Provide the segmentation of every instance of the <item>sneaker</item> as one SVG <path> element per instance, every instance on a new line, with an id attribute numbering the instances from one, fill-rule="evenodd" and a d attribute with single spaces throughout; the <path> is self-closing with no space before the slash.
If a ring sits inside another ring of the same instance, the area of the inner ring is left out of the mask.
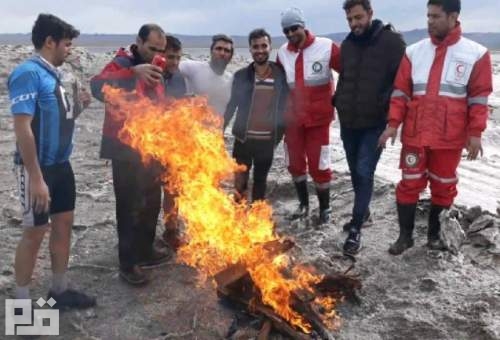
<path id="1" fill-rule="evenodd" d="M 371 216 L 371 213 L 368 211 L 363 220 L 363 224 L 362 224 L 361 228 L 365 228 L 370 227 L 373 225 L 373 220 Z M 353 221 L 351 218 L 351 220 L 343 225 L 343 231 L 345 232 L 349 232 L 353 225 Z"/>
<path id="2" fill-rule="evenodd" d="M 62 310 L 69 309 L 84 309 L 96 306 L 96 298 L 87 295 L 81 292 L 72 289 L 68 289 L 58 294 L 52 291 L 49 291 L 47 299 L 53 298 L 56 302 L 53 308 Z"/>
<path id="3" fill-rule="evenodd" d="M 352 256 L 356 255 L 360 251 L 361 247 L 361 234 L 360 232 L 355 230 L 351 230 L 343 246 L 343 251 L 345 255 Z"/>
<path id="4" fill-rule="evenodd" d="M 138 266 L 143 269 L 150 269 L 162 266 L 163 265 L 167 264 L 170 259 L 170 255 L 167 253 L 159 251 L 155 249 L 153 249 L 152 254 L 149 258 L 145 260 L 138 263 Z"/>
<path id="5" fill-rule="evenodd" d="M 132 285 L 137 286 L 143 285 L 148 283 L 149 281 L 148 277 L 140 267 L 136 265 L 131 268 L 120 268 L 119 274 L 122 279 L 128 283 Z"/>

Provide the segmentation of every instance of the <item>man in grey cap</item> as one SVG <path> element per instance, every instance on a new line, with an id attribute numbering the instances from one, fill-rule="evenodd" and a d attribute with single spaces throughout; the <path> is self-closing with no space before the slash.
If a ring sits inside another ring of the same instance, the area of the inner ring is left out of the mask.
<path id="1" fill-rule="evenodd" d="M 340 48 L 329 39 L 314 36 L 310 31 L 305 28 L 305 21 L 301 10 L 297 8 L 290 8 L 282 13 L 281 22 L 283 32 L 288 40 L 278 51 L 278 61 L 284 68 L 290 90 L 291 105 L 286 114 L 285 149 L 288 169 L 293 178 L 300 204 L 298 209 L 292 214 L 291 219 L 303 218 L 309 214 L 309 203 L 307 183 L 307 172 L 314 180 L 319 203 L 319 220 L 321 224 L 329 222 L 331 213 L 329 188 L 332 177 L 330 162 L 329 128 L 334 116 L 334 111 L 330 101 L 334 90 L 333 76 L 331 69 L 338 71 L 340 66 Z"/>

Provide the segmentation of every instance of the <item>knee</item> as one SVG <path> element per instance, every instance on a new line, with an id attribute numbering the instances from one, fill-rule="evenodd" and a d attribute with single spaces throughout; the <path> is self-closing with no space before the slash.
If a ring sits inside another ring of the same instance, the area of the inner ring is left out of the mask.
<path id="1" fill-rule="evenodd" d="M 48 226 L 45 226 L 41 227 L 35 227 L 27 229 L 24 230 L 21 241 L 26 244 L 31 246 L 32 245 L 37 245 L 41 243 L 44 237 L 47 230 L 48 230 Z"/>

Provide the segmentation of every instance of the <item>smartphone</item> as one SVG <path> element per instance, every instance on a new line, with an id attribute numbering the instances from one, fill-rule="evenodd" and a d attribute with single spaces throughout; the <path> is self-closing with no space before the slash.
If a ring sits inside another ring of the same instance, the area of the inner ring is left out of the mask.
<path id="1" fill-rule="evenodd" d="M 161 71 L 165 71 L 167 64 L 166 58 L 159 54 L 156 54 L 153 59 L 151 63 L 151 64 L 159 67 L 163 70 Z"/>

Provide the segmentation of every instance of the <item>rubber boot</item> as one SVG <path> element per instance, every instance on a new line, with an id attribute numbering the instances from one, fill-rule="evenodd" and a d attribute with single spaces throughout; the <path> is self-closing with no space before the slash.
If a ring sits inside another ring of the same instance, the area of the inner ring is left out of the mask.
<path id="1" fill-rule="evenodd" d="M 326 224 L 330 222 L 331 218 L 330 197 L 330 190 L 331 189 L 328 188 L 324 189 L 316 189 L 318 199 L 319 203 L 319 223 L 322 224 Z"/>
<path id="2" fill-rule="evenodd" d="M 298 197 L 299 203 L 299 207 L 292 213 L 291 218 L 293 220 L 301 218 L 307 217 L 309 212 L 309 198 L 307 185 L 307 181 L 306 180 L 298 182 L 294 182 L 295 187 Z"/>
<path id="3" fill-rule="evenodd" d="M 441 226 L 439 218 L 440 215 L 443 210 L 447 209 L 447 207 L 431 204 L 428 223 L 428 247 L 433 250 L 447 250 L 444 244 L 440 238 L 440 232 Z"/>
<path id="4" fill-rule="evenodd" d="M 393 255 L 398 255 L 402 253 L 406 250 L 414 245 L 413 237 L 412 236 L 415 222 L 415 218 L 416 208 L 417 204 L 399 204 L 398 202 L 397 207 L 398 217 L 400 230 L 400 234 L 396 242 L 389 247 L 389 253 Z"/>

